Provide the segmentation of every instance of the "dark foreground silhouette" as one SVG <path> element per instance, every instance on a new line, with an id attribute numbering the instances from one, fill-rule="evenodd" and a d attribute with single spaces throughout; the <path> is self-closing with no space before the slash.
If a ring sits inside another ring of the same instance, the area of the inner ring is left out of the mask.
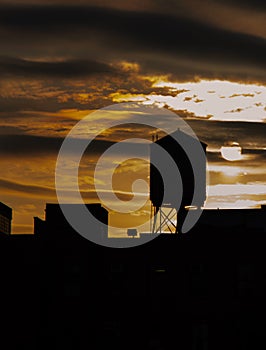
<path id="1" fill-rule="evenodd" d="M 55 231 L 40 234 L 16 236 L 0 235 L 1 283 L 1 348 L 6 349 L 104 349 L 198 349 L 261 349 L 266 347 L 265 326 L 266 266 L 265 262 L 266 234 L 263 229 L 250 229 L 215 227 L 201 225 L 184 235 L 161 235 L 144 245 L 125 249 L 108 248 L 94 244 L 73 232 L 63 236 Z"/>
<path id="2" fill-rule="evenodd" d="M 36 350 L 61 349 L 67 350 L 100 349 L 134 350 L 138 349 L 153 350 L 178 349 L 185 350 L 266 349 L 265 322 L 266 271 L 265 256 L 266 243 L 265 206 L 261 210 L 205 211 L 196 226 L 186 234 L 162 234 L 145 244 L 130 248 L 109 248 L 95 244 L 76 233 L 68 224 L 58 205 L 47 204 L 45 221 L 35 217 L 35 235 L 10 235 L 12 212 L 5 206 L 0 207 L 1 222 L 0 231 L 1 324 L 0 349 Z M 181 207 L 184 212 L 185 205 L 190 205 L 194 187 L 194 181 L 187 156 L 172 146 L 169 137 L 158 140 L 179 164 L 181 158 L 184 165 L 181 172 L 186 195 Z M 165 204 L 162 199 L 163 187 L 156 171 L 151 168 L 151 200 L 157 214 L 160 207 L 170 202 L 172 208 L 177 208 L 174 192 L 170 191 Z M 107 229 L 108 213 L 95 203 L 91 207 L 100 221 L 88 233 L 93 237 L 100 236 L 103 241 L 109 240 Z M 205 184 L 206 162 L 201 165 L 203 172 L 200 201 L 197 206 L 201 206 L 206 197 Z M 78 206 L 66 205 L 65 210 L 75 214 L 79 227 L 81 214 Z M 134 232 L 129 239 L 137 240 Z M 154 157 L 159 158 L 156 151 Z M 180 232 L 177 226 L 175 232 Z"/>

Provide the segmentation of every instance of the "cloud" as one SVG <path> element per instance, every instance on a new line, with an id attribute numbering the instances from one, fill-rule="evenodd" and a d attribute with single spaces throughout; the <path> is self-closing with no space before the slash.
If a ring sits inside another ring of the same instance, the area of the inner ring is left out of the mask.
<path id="1" fill-rule="evenodd" d="M 35 77 L 31 71 L 30 76 L 21 79 L 14 75 L 10 76 L 4 75 L 0 83 L 0 113 L 3 113 L 4 118 L 9 118 L 17 115 L 13 112 L 30 111 L 56 112 L 62 110 L 88 110 L 98 109 L 110 105 L 123 95 L 128 96 L 128 95 L 151 94 L 158 93 L 165 96 L 172 94 L 168 87 L 153 87 L 153 81 L 150 77 L 142 76 L 134 67 L 134 63 L 119 61 L 110 66 L 113 70 L 106 74 L 100 73 L 88 75 L 71 77 L 63 77 L 43 75 L 43 77 L 38 76 L 38 71 L 34 70 Z M 175 95 L 179 92 L 174 91 Z M 126 69 L 125 65 L 130 68 Z"/>
<path id="2" fill-rule="evenodd" d="M 56 194 L 55 189 L 47 186 L 33 185 L 26 184 L 14 181 L 10 181 L 5 179 L 0 179 L 0 189 L 3 194 L 7 193 L 10 195 L 16 193 L 20 194 L 22 196 L 26 194 L 28 199 L 32 198 L 47 199 L 45 200 L 52 199 L 56 200 Z M 126 191 L 122 191 L 116 190 L 118 191 L 101 190 L 101 192 L 106 194 L 106 198 L 113 193 L 119 196 L 120 199 L 126 201 L 132 199 L 132 192 Z M 95 200 L 99 200 L 97 194 L 94 190 L 83 190 L 79 192 L 83 198 L 90 201 Z M 71 190 L 67 190 L 63 193 L 65 193 L 65 198 L 69 198 L 69 203 L 71 203 L 71 199 L 76 199 L 76 197 Z M 142 197 L 147 197 L 147 193 L 133 193 L 139 199 Z"/>
<path id="3" fill-rule="evenodd" d="M 25 158 L 30 158 L 31 156 L 40 157 L 44 155 L 51 155 L 56 156 L 58 153 L 64 139 L 64 137 L 40 136 L 19 133 L 15 134 L 0 134 L 0 155 L 6 158 L 9 156 L 24 156 Z M 115 134 L 112 138 L 112 133 L 106 137 L 100 135 L 102 138 L 95 139 L 91 141 L 89 146 L 84 153 L 84 159 L 92 158 L 96 158 L 102 154 L 115 143 L 115 137 L 117 141 L 125 139 L 130 135 L 131 138 L 135 128 L 130 129 L 126 128 L 125 130 L 121 129 L 117 135 L 115 129 L 111 131 Z M 123 154 L 134 157 L 146 155 L 148 152 L 148 146 L 145 144 L 134 144 L 127 142 L 123 142 Z M 113 156 L 121 156 L 121 149 L 119 150 L 112 151 Z M 86 145 L 88 141 L 86 138 L 78 140 Z M 78 150 L 73 148 L 71 151 L 74 153 Z M 80 143 L 76 145 L 79 147 Z"/>
<path id="4" fill-rule="evenodd" d="M 2 135 L 14 135 L 23 134 L 23 130 L 21 128 L 14 126 L 8 126 L 2 125 L 0 129 L 0 140 Z"/>
<path id="5" fill-rule="evenodd" d="M 264 196 L 264 200 L 266 196 L 266 184 L 264 183 L 252 184 L 253 183 L 249 184 L 239 184 L 235 185 L 229 184 L 221 184 L 217 185 L 209 186 L 208 192 L 209 196 L 219 196 L 223 197 L 238 196 L 247 196 L 245 197 L 252 196 Z M 227 200 L 228 202 L 228 197 Z"/>
<path id="6" fill-rule="evenodd" d="M 200 140 L 207 143 L 210 148 L 215 147 L 213 148 L 221 147 L 225 142 L 232 141 L 238 142 L 243 148 L 255 148 L 262 149 L 266 147 L 265 133 L 266 133 L 266 123 L 261 123 L 232 122 L 225 121 L 199 120 L 186 120 L 187 122 L 192 128 L 197 135 Z"/>
<path id="7" fill-rule="evenodd" d="M 237 208 L 258 207 L 262 204 L 266 204 L 266 186 L 265 182 L 259 182 L 255 183 L 251 181 L 250 183 L 240 184 L 217 184 L 209 186 L 207 191 L 208 193 L 207 199 L 205 205 L 208 208 Z"/>
<path id="8" fill-rule="evenodd" d="M 52 188 L 44 186 L 35 185 L 23 184 L 18 182 L 6 180 L 7 179 L 0 179 L 0 187 L 2 192 L 6 192 L 10 193 L 14 192 L 18 192 L 26 194 L 30 197 L 32 196 L 39 197 L 43 196 L 48 197 L 55 197 L 55 190 Z"/>
<path id="9" fill-rule="evenodd" d="M 240 96 L 247 97 L 252 97 L 256 96 L 252 93 L 251 93 L 235 94 L 237 93 L 233 94 L 230 96 L 229 97 L 229 98 L 240 97 Z"/>
<path id="10" fill-rule="evenodd" d="M 223 112 L 225 113 L 239 113 L 243 111 L 244 109 L 239 107 L 237 108 L 232 110 L 226 111 Z"/>
<path id="11" fill-rule="evenodd" d="M 146 104 L 158 103 L 178 113 L 182 110 L 188 111 L 190 115 L 199 118 L 209 119 L 212 121 L 216 120 L 225 121 L 239 121 L 263 123 L 266 119 L 266 114 L 263 108 L 266 95 L 266 90 L 264 86 L 256 84 L 244 84 L 227 81 L 215 80 L 201 80 L 197 82 L 189 82 L 183 83 L 177 82 L 171 82 L 161 79 L 153 85 L 156 87 L 168 87 L 173 93 L 177 89 L 181 89 L 181 87 L 186 87 L 190 90 L 187 92 L 179 93 L 168 96 L 159 95 L 155 93 L 143 97 Z M 231 98 L 233 92 L 237 92 L 244 91 L 253 92 L 253 97 L 247 97 L 241 95 Z M 209 93 L 211 87 L 215 87 L 215 93 Z M 127 98 L 130 102 L 130 97 Z"/>
<path id="12" fill-rule="evenodd" d="M 241 0 L 241 2 L 238 1 L 240 0 L 215 0 L 212 2 L 219 2 L 225 4 L 238 6 L 236 7 L 248 7 L 246 8 L 252 9 L 265 10 L 266 8 L 266 4 L 264 0 Z"/>
<path id="13" fill-rule="evenodd" d="M 69 79 L 78 78 L 84 78 L 91 75 L 95 75 L 102 74 L 106 75 L 113 74 L 117 72 L 115 68 L 107 64 L 100 62 L 89 60 L 75 60 L 49 61 L 36 61 L 23 59 L 19 58 L 9 57 L 0 57 L 0 73 L 2 77 L 11 76 L 18 78 L 65 78 Z"/>
<path id="14" fill-rule="evenodd" d="M 0 33 L 7 34 L 1 38 L 4 52 L 19 52 L 23 56 L 57 55 L 62 57 L 78 57 L 77 61 L 83 58 L 98 62 L 103 56 L 108 62 L 112 62 L 122 57 L 126 59 L 130 58 L 139 63 L 143 71 L 151 73 L 171 74 L 185 78 L 191 78 L 191 76 L 231 78 L 246 80 L 266 81 L 265 65 L 265 40 L 254 36 L 230 31 L 206 24 L 199 20 L 165 14 L 119 10 L 107 8 L 68 6 L 42 6 L 14 7 L 2 6 L 0 13 Z M 52 69 L 44 65 L 42 69 L 46 70 Z"/>
<path id="15" fill-rule="evenodd" d="M 91 6 L 106 7 L 110 8 L 128 10 L 128 11 L 133 10 L 146 10 L 150 11 L 150 10 L 158 8 L 160 11 L 160 0 L 155 1 L 151 0 L 134 0 L 129 2 L 122 0 L 114 0 L 111 2 L 108 0 L 1 0 L 1 3 L 8 5 L 10 4 L 19 6 L 24 5 L 44 5 L 75 6 L 80 5 L 87 6 Z"/>
<path id="16" fill-rule="evenodd" d="M 232 0 L 234 1 L 226 0 L 187 0 L 183 3 L 185 7 L 185 12 L 188 16 L 208 23 L 218 28 L 221 28 L 235 32 L 257 36 L 266 39 L 265 14 L 265 4 L 263 9 L 263 7 L 259 1 L 243 0 L 245 1 Z M 173 13 L 175 9 L 171 9 Z"/>
<path id="17" fill-rule="evenodd" d="M 28 156 L 34 154 L 57 154 L 65 136 L 66 130 L 62 130 L 63 125 L 69 128 L 75 123 L 75 119 L 71 119 L 71 114 L 65 111 L 58 114 L 42 114 L 27 113 L 18 120 L 10 119 L 10 126 L 5 127 L 1 127 L 0 140 L 0 152 L 2 156 L 13 155 L 23 155 Z M 194 131 L 200 140 L 208 144 L 210 148 L 218 148 L 228 141 L 234 141 L 239 143 L 243 149 L 261 149 L 266 148 L 265 133 L 266 135 L 266 123 L 255 123 L 218 121 L 214 121 L 201 119 L 186 119 L 186 116 L 191 117 L 184 112 L 183 117 Z M 150 128 L 144 129 L 137 125 L 128 124 L 114 128 L 107 135 L 102 135 L 101 139 L 95 140 L 90 146 L 89 154 L 93 153 L 98 154 L 103 152 L 114 143 L 133 136 L 142 138 L 144 134 L 149 136 Z M 143 154 L 143 146 L 140 144 L 135 144 L 132 152 L 132 145 L 125 143 L 124 148 L 125 153 L 132 154 Z M 34 125 L 36 117 L 38 119 Z M 37 135 L 42 133 L 42 137 Z M 32 131 L 35 135 L 30 134 Z M 12 123 L 15 124 L 12 128 Z"/>
<path id="18" fill-rule="evenodd" d="M 43 154 L 49 154 L 53 153 L 58 152 L 63 141 L 63 138 L 49 137 L 45 137 L 29 135 L 0 135 L 0 153 L 5 156 L 12 155 L 24 155 L 26 158 L 33 154 L 41 156 Z"/>

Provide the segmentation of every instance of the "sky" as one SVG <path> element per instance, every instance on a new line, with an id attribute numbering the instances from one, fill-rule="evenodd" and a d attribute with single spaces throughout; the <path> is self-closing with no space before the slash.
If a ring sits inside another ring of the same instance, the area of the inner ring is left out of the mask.
<path id="1" fill-rule="evenodd" d="M 167 108 L 182 117 L 193 129 L 201 141 L 207 142 L 208 176 L 208 196 L 205 207 L 214 208 L 238 208 L 257 207 L 266 202 L 266 68 L 266 6 L 263 0 L 154 0 L 110 1 L 62 0 L 9 0 L 0 2 L 0 147 L 1 159 L 0 182 L 0 200 L 13 208 L 13 233 L 32 233 L 33 216 L 43 217 L 46 202 L 56 202 L 55 185 L 55 167 L 57 155 L 64 138 L 78 121 L 97 110 L 110 105 L 130 101 Z M 113 131 L 96 142 L 94 148 L 87 156 L 89 167 L 81 171 L 81 180 L 89 194 L 86 200 L 94 202 L 97 198 L 93 192 L 93 167 L 100 153 L 111 143 L 128 136 L 129 132 L 142 132 L 129 126 Z M 125 200 L 130 196 L 130 180 L 139 170 L 143 178 L 148 177 L 146 164 L 131 159 L 117 172 L 116 189 Z M 221 156 L 220 148 L 228 142 L 237 142 L 241 148 L 241 158 L 234 161 L 228 161 Z M 140 220 L 149 215 L 149 203 L 129 220 Z M 112 220 L 124 225 L 129 219 L 113 215 Z M 127 182 L 120 177 L 125 174 Z M 92 127 L 98 121 L 92 120 Z M 118 159 L 111 161 L 117 165 Z"/>

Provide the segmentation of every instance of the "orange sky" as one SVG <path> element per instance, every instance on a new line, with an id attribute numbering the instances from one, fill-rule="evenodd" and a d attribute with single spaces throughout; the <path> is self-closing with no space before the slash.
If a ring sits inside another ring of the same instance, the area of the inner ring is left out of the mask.
<path id="1" fill-rule="evenodd" d="M 265 166 L 264 158 L 266 151 L 263 135 L 260 128 L 265 125 L 263 119 L 265 108 L 265 87 L 252 84 L 247 85 L 217 81 L 205 81 L 194 83 L 176 83 L 159 80 L 153 86 L 167 86 L 170 90 L 169 95 L 143 94 L 113 94 L 114 102 L 142 100 L 145 104 L 156 103 L 163 108 L 167 106 L 173 110 L 175 106 L 188 115 L 187 120 L 201 140 L 208 142 L 208 165 L 209 177 L 208 198 L 205 207 L 255 207 L 265 202 L 266 195 Z M 41 112 L 24 111 L 15 118 L 7 119 L 3 125 L 1 136 L 12 143 L 12 139 L 16 140 L 17 146 L 7 148 L 7 153 L 2 155 L 1 186 L 2 201 L 12 206 L 14 210 L 13 232 L 32 232 L 33 215 L 43 217 L 45 202 L 56 202 L 56 196 L 54 186 L 54 176 L 57 153 L 61 142 L 73 125 L 92 111 L 86 110 L 81 111 L 68 109 L 55 112 Z M 114 178 L 114 189 L 122 194 L 124 200 L 130 198 L 131 184 L 138 177 L 142 178 L 149 182 L 148 164 L 130 159 L 119 167 Z M 99 146 L 99 151 L 94 154 L 89 153 L 82 161 L 80 175 L 80 187 L 85 194 L 85 200 L 91 202 L 95 201 L 93 170 L 101 150 Z M 120 216 L 110 214 L 111 222 L 116 223 L 123 227 L 130 222 L 133 226 L 149 217 L 150 204 L 147 191 L 144 187 L 142 196 L 147 196 L 147 204 L 133 215 L 129 215 L 124 223 Z M 227 161 L 221 157 L 220 148 L 227 141 L 238 141 L 243 148 L 244 153 L 241 160 L 233 162 Z M 141 129 L 131 129 L 125 126 L 124 129 L 114 130 L 108 135 L 106 140 L 118 141 L 120 137 L 126 137 L 129 131 L 136 137 L 140 137 Z M 241 105 L 243 110 L 250 110 L 249 120 L 243 124 L 245 120 L 245 114 L 241 118 L 241 111 L 231 112 L 231 116 L 236 114 L 235 129 L 230 129 L 231 120 L 227 121 L 226 110 L 231 109 L 236 109 Z M 251 121 L 258 133 L 258 138 L 243 132 Z M 106 166 L 112 168 L 113 164 L 119 165 L 119 158 L 106 159 Z M 9 128 L 16 131 L 20 129 L 20 134 L 10 134 Z M 101 185 L 103 192 L 106 185 L 103 178 Z M 214 102 L 220 99 L 219 109 Z M 201 112 L 206 110 L 206 116 Z M 98 123 L 93 118 L 92 123 Z M 212 134 L 216 131 L 216 137 Z M 257 113 L 260 109 L 261 114 Z"/>
<path id="2" fill-rule="evenodd" d="M 209 0 L 200 1 L 137 1 L 125 2 L 118 0 L 111 3 L 104 1 L 38 1 L 14 0 L 0 3 L 0 27 L 1 43 L 0 70 L 0 144 L 1 160 L 0 183 L 0 200 L 14 208 L 13 232 L 32 232 L 33 216 L 43 216 L 45 203 L 56 201 L 54 182 L 56 157 L 63 139 L 76 123 L 91 112 L 115 103 L 130 101 L 167 108 L 185 119 L 201 140 L 208 144 L 209 194 L 206 207 L 255 207 L 266 202 L 265 141 L 266 100 L 265 45 L 265 8 L 258 1 L 248 2 Z M 105 142 L 133 134 L 140 135 L 142 131 L 126 127 L 106 134 L 88 157 L 88 168 L 81 168 L 80 180 L 86 191 L 92 190 L 93 168 L 96 159 L 106 146 Z M 148 181 L 148 166 L 128 161 L 120 168 L 116 188 L 122 197 L 131 190 L 130 182 L 138 170 L 140 176 Z M 240 143 L 243 155 L 239 161 L 230 162 L 221 157 L 220 148 L 228 141 Z M 127 219 L 134 224 L 149 214 L 149 201 L 143 208 Z M 109 159 L 107 165 L 117 164 L 118 159 Z M 88 200 L 95 201 L 94 193 L 88 192 Z M 113 222 L 126 220 L 112 215 Z M 91 129 L 97 124 L 97 120 L 91 120 Z M 127 180 L 121 181 L 123 174 Z"/>

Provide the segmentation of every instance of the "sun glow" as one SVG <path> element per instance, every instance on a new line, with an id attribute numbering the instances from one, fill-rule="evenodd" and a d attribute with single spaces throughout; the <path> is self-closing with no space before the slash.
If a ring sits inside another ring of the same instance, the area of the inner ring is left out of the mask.
<path id="1" fill-rule="evenodd" d="M 237 161 L 242 159 L 242 155 L 241 152 L 242 150 L 238 143 L 234 142 L 232 144 L 226 145 L 221 147 L 220 152 L 221 150 L 221 155 L 225 160 L 232 161 Z"/>

